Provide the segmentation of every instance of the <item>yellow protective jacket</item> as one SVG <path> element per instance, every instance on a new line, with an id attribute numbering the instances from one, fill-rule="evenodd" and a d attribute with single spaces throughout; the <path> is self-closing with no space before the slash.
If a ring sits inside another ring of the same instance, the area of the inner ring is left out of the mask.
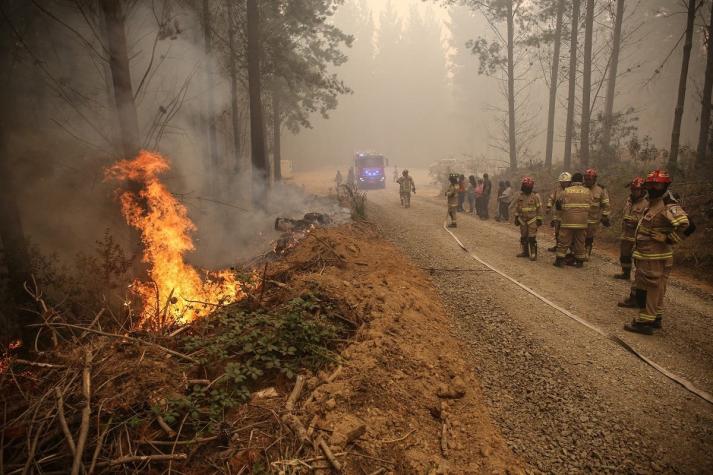
<path id="1" fill-rule="evenodd" d="M 449 208 L 458 206 L 458 200 L 457 196 L 458 192 L 458 185 L 450 184 L 446 192 L 447 199 Z"/>
<path id="2" fill-rule="evenodd" d="M 396 182 L 400 185 L 400 194 L 410 194 L 412 190 L 415 191 L 415 185 L 413 180 L 411 176 L 401 176 Z"/>
<path id="3" fill-rule="evenodd" d="M 610 202 L 608 193 L 606 189 L 598 184 L 594 184 L 589 190 L 591 194 L 591 198 L 588 221 L 589 224 L 597 224 L 601 221 L 602 217 L 608 217 L 610 213 Z"/>
<path id="4" fill-rule="evenodd" d="M 560 201 L 562 209 L 560 212 L 560 227 L 571 229 L 586 229 L 588 225 L 588 220 L 590 215 L 591 199 L 591 190 L 579 182 L 573 182 L 570 186 L 563 191 Z"/>
<path id="5" fill-rule="evenodd" d="M 687 237 L 684 232 L 690 224 L 688 216 L 678 203 L 666 203 L 661 197 L 651 201 L 640 220 L 635 232 L 635 246 L 633 257 L 640 260 L 670 260 L 672 264 L 673 252 L 673 245 L 680 243 Z"/>
<path id="6" fill-rule="evenodd" d="M 622 229 L 622 234 L 621 239 L 628 241 L 635 242 L 636 228 L 645 211 L 649 207 L 649 203 L 646 197 L 641 197 L 638 201 L 633 201 L 629 196 L 623 210 Z"/>
<path id="7" fill-rule="evenodd" d="M 541 199 L 538 193 L 533 191 L 529 195 L 522 192 L 519 193 L 511 204 L 511 210 L 514 210 L 515 216 L 519 218 L 522 224 L 533 224 L 538 219 L 543 221 L 543 208 Z"/>

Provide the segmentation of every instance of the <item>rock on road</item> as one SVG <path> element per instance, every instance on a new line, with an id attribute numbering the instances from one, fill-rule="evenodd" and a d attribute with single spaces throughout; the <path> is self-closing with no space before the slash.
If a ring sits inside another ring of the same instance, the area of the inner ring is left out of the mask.
<path id="1" fill-rule="evenodd" d="M 436 268 L 431 277 L 452 318 L 453 331 L 466 343 L 470 353 L 467 357 L 481 382 L 492 415 L 511 448 L 533 472 L 713 473 L 713 405 L 685 390 L 614 343 L 560 313 L 469 257 L 442 227 L 446 212 L 444 199 L 435 198 L 433 191 L 414 196 L 411 209 L 400 208 L 397 190 L 369 191 L 368 219 L 378 224 L 387 238 L 403 249 L 421 268 Z M 633 316 L 632 310 L 617 308 L 616 301 L 628 293 L 628 284 L 611 278 L 619 268 L 612 259 L 596 254 L 584 269 L 552 267 L 553 255 L 544 250 L 551 245 L 550 228 L 541 228 L 539 261 L 514 258 L 519 249 L 519 230 L 509 223 L 482 220 L 460 214 L 456 234 L 474 254 L 552 301 L 610 333 L 616 334 L 660 365 L 684 377 L 705 391 L 713 392 L 713 298 L 704 292 L 696 292 L 673 280 L 667 296 L 664 329 L 651 337 L 626 333 L 621 326 Z M 469 269 L 464 272 L 442 269 Z"/>

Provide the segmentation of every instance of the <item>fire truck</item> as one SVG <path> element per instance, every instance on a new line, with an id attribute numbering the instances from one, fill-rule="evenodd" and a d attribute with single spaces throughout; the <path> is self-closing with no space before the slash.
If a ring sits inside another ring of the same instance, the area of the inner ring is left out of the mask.
<path id="1" fill-rule="evenodd" d="M 385 168 L 388 164 L 388 160 L 382 155 L 369 152 L 356 152 L 354 160 L 354 168 L 357 187 L 361 189 L 374 188 L 385 188 L 386 184 L 385 173 Z"/>

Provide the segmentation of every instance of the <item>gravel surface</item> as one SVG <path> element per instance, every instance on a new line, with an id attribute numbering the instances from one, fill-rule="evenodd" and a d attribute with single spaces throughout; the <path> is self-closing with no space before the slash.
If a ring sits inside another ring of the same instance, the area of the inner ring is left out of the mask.
<path id="1" fill-rule="evenodd" d="M 388 239 L 400 246 L 423 268 L 467 269 L 471 271 L 435 270 L 431 278 L 452 316 L 453 331 L 470 348 L 468 357 L 480 381 L 492 415 L 511 448 L 533 472 L 713 473 L 713 406 L 680 387 L 615 344 L 566 317 L 469 257 L 441 227 L 446 213 L 442 200 L 418 194 L 412 201 L 412 209 L 401 209 L 396 191 L 369 192 L 369 219 L 378 224 Z M 552 266 L 553 255 L 544 250 L 551 245 L 549 228 L 543 228 L 539 261 L 517 259 L 519 231 L 512 225 L 460 215 L 456 234 L 476 255 L 558 304 L 624 340 L 661 365 L 685 377 L 704 390 L 713 393 L 713 330 L 710 325 L 713 306 L 708 294 L 688 290 L 686 283 L 674 282 L 667 297 L 664 330 L 649 338 L 624 332 L 621 326 L 634 315 L 630 310 L 616 308 L 616 301 L 628 293 L 628 284 L 610 278 L 618 269 L 610 257 L 595 255 L 583 270 L 571 268 L 559 269 Z"/>

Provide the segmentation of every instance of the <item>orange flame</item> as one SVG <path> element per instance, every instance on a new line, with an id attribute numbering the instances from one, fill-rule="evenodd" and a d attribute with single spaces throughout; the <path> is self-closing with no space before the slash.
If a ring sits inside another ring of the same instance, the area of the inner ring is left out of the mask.
<path id="1" fill-rule="evenodd" d="M 242 284 L 231 270 L 204 273 L 205 277 L 201 278 L 198 270 L 184 261 L 184 254 L 195 249 L 190 233 L 197 229 L 188 216 L 186 207 L 176 199 L 159 179 L 158 175 L 170 169 L 169 161 L 160 154 L 142 150 L 133 160 L 121 160 L 106 170 L 106 178 L 123 182 L 131 182 L 141 185 L 139 190 L 123 190 L 120 195 L 122 212 L 128 224 L 139 230 L 144 248 L 143 261 L 147 263 L 150 282 L 135 281 L 130 288 L 141 298 L 143 306 L 141 323 L 161 324 L 166 317 L 178 323 L 186 323 L 211 313 L 217 305 L 224 305 L 243 299 L 246 295 Z"/>

